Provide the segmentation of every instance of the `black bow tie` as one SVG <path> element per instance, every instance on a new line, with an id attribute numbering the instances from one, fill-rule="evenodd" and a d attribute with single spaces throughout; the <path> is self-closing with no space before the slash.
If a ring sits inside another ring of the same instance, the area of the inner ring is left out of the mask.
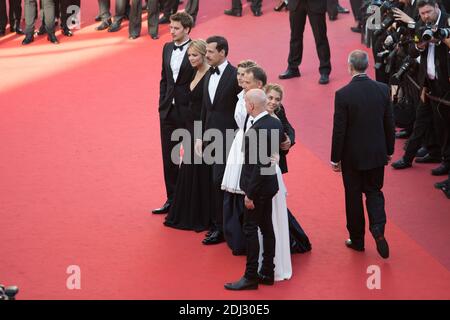
<path id="1" fill-rule="evenodd" d="M 189 41 L 185 43 L 179 46 L 178 46 L 174 44 L 174 46 L 173 50 L 176 51 L 178 48 L 181 52 L 182 51 L 184 46 L 190 42 L 191 41 Z"/>
<path id="2" fill-rule="evenodd" d="M 216 73 L 218 75 L 220 75 L 220 71 L 218 67 L 211 67 L 210 70 L 209 70 L 212 75 Z"/>

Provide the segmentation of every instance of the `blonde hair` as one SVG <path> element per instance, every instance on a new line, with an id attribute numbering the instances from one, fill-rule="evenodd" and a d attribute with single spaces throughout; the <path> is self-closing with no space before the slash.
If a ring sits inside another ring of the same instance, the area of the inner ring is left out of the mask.
<path id="1" fill-rule="evenodd" d="M 198 40 L 194 40 L 189 44 L 188 49 L 188 50 L 192 48 L 194 50 L 200 54 L 204 57 L 206 54 L 206 47 L 207 43 L 202 39 L 196 39 Z"/>
<path id="2" fill-rule="evenodd" d="M 280 98 L 282 101 L 283 97 L 283 89 L 281 85 L 274 83 L 268 83 L 264 88 L 264 90 L 266 94 L 273 90 L 279 93 L 280 94 Z"/>
<path id="3" fill-rule="evenodd" d="M 257 66 L 257 63 L 255 61 L 251 60 L 244 60 L 238 63 L 237 67 L 240 68 L 248 69 L 248 68 Z"/>

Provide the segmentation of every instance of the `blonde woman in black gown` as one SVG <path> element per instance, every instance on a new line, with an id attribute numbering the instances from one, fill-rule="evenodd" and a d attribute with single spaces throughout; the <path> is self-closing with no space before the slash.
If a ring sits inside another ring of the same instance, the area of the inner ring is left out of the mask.
<path id="1" fill-rule="evenodd" d="M 210 226 L 210 216 L 212 212 L 212 204 L 211 200 L 212 196 L 210 192 L 212 183 L 211 177 L 210 166 L 206 165 L 194 152 L 194 121 L 200 121 L 203 95 L 204 77 L 209 68 L 205 58 L 206 50 L 206 42 L 203 40 L 194 40 L 189 44 L 188 51 L 189 62 L 196 71 L 190 85 L 190 95 L 189 112 L 190 116 L 186 120 L 186 127 L 190 133 L 190 137 L 189 141 L 183 141 L 183 159 L 181 163 L 176 187 L 174 200 L 169 212 L 164 223 L 167 226 L 179 229 L 188 230 L 193 230 L 198 232 L 208 230 Z"/>

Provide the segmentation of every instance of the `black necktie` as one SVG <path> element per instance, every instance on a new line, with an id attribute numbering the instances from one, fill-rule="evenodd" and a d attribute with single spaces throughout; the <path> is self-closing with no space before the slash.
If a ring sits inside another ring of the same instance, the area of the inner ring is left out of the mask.
<path id="1" fill-rule="evenodd" d="M 216 73 L 218 75 L 220 75 L 220 71 L 218 67 L 211 67 L 210 70 L 209 70 L 212 75 Z"/>
<path id="2" fill-rule="evenodd" d="M 178 48 L 181 52 L 182 51 L 184 46 L 190 42 L 191 41 L 187 41 L 187 42 L 179 46 L 178 46 L 174 44 L 174 46 L 173 50 L 176 51 Z"/>

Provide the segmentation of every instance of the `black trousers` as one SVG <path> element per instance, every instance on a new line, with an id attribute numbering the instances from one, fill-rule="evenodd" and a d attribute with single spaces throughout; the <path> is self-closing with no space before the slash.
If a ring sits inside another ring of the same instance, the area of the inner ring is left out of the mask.
<path id="1" fill-rule="evenodd" d="M 168 202 L 172 203 L 174 195 L 179 169 L 180 159 L 180 149 L 181 143 L 175 141 L 171 141 L 172 133 L 177 129 L 185 127 L 185 122 L 179 111 L 178 107 L 176 105 L 172 105 L 170 110 L 165 119 L 160 118 L 160 131 L 162 151 L 163 162 L 164 178 L 167 198 Z M 172 154 L 176 156 L 172 160 Z"/>
<path id="2" fill-rule="evenodd" d="M 158 1 L 162 2 L 163 12 L 164 16 L 168 18 L 169 17 L 174 13 L 176 13 L 178 9 L 179 5 L 179 0 L 160 0 Z"/>
<path id="3" fill-rule="evenodd" d="M 450 125 L 449 121 L 450 113 L 450 107 L 439 102 L 434 101 L 430 99 L 430 103 L 433 111 L 434 121 L 435 128 L 438 141 L 441 147 L 441 151 L 443 159 L 443 162 L 450 165 Z M 429 81 L 431 94 L 433 96 L 441 98 L 445 100 L 450 100 L 450 92 L 444 92 L 441 88 L 438 81 Z"/>
<path id="4" fill-rule="evenodd" d="M 362 21 L 361 10 L 363 0 L 350 0 L 351 7 L 354 17 L 356 21 L 360 22 Z"/>
<path id="5" fill-rule="evenodd" d="M 10 26 L 20 25 L 20 23 L 22 12 L 21 0 L 9 0 L 9 13 L 8 17 L 7 15 L 6 0 L 0 0 L 0 30 L 4 30 L 5 29 L 8 22 L 9 22 Z M 9 19 L 8 18 L 9 15 Z"/>
<path id="6" fill-rule="evenodd" d="M 213 229 L 223 232 L 223 222 L 224 216 L 223 212 L 224 206 L 224 192 L 221 188 L 221 184 L 223 179 L 225 168 L 225 163 L 214 163 L 212 166 L 213 185 L 214 193 L 213 191 L 214 197 L 214 208 L 215 212 L 212 215 L 212 223 Z"/>
<path id="7" fill-rule="evenodd" d="M 142 20 L 142 1 L 140 0 L 131 0 L 130 6 L 129 23 L 129 35 L 132 36 L 139 36 L 141 32 Z"/>
<path id="8" fill-rule="evenodd" d="M 186 3 L 185 11 L 189 14 L 196 20 L 197 14 L 198 16 L 199 6 L 199 1 L 201 0 L 189 0 L 187 4 Z"/>
<path id="9" fill-rule="evenodd" d="M 115 12 L 114 21 L 116 21 L 120 22 L 125 18 L 127 9 L 127 6 L 129 6 L 129 0 L 116 0 L 115 3 Z M 111 0 L 98 0 L 99 8 L 99 16 L 101 17 L 103 21 L 109 20 L 111 17 L 111 9 L 110 11 L 111 4 Z"/>
<path id="10" fill-rule="evenodd" d="M 369 228 L 374 238 L 384 235 L 386 220 L 385 205 L 385 201 L 382 189 L 384 181 L 384 167 L 361 171 L 352 169 L 347 167 L 343 163 L 343 169 L 342 173 L 345 191 L 345 201 L 346 209 L 347 227 L 351 241 L 357 245 L 364 246 L 365 222 L 362 194 L 364 193 L 366 197 L 366 207 L 369 218 Z"/>
<path id="11" fill-rule="evenodd" d="M 242 11 L 242 4 L 241 0 L 232 0 L 232 10 L 236 12 L 237 11 Z M 253 11 L 258 10 L 260 10 L 262 5 L 262 0 L 252 0 L 251 3 L 251 8 Z"/>
<path id="12" fill-rule="evenodd" d="M 330 55 L 330 49 L 327 34 L 326 18 L 325 13 L 311 13 L 306 6 L 299 5 L 296 10 L 290 11 L 289 15 L 291 32 L 290 41 L 290 48 L 288 60 L 288 65 L 290 69 L 297 69 L 301 63 L 303 54 L 303 36 L 306 20 L 307 16 L 311 25 L 316 45 L 316 49 L 320 62 L 319 72 L 322 74 L 330 74 L 331 70 Z"/>
<path id="13" fill-rule="evenodd" d="M 338 14 L 338 7 L 339 3 L 338 0 L 327 0 L 327 12 L 330 17 L 336 17 Z"/>
<path id="14" fill-rule="evenodd" d="M 255 210 L 244 209 L 244 218 L 243 229 L 247 244 L 247 260 L 245 274 L 244 276 L 248 279 L 253 280 L 257 278 L 259 254 L 260 250 L 258 235 L 258 227 L 260 228 L 263 238 L 263 259 L 260 271 L 263 275 L 273 277 L 274 273 L 274 264 L 273 260 L 275 255 L 275 236 L 272 221 L 272 198 L 267 198 L 263 199 L 254 199 Z"/>
<path id="15" fill-rule="evenodd" d="M 412 133 L 408 140 L 405 152 L 403 157 L 405 161 L 411 163 L 414 159 L 418 150 L 420 149 L 422 145 L 426 145 L 428 151 L 431 156 L 435 158 L 441 158 L 441 149 L 436 137 L 434 124 L 436 115 L 430 103 L 425 103 L 420 102 L 416 111 L 416 118 Z"/>
<path id="16" fill-rule="evenodd" d="M 81 0 L 59 0 L 60 2 L 60 11 L 61 23 L 61 27 L 66 26 L 70 28 L 72 21 L 69 21 L 69 24 L 68 21 L 69 17 L 75 13 L 75 11 L 73 10 L 69 10 L 70 5 L 71 6 L 78 6 L 80 9 L 81 4 Z"/>
<path id="17" fill-rule="evenodd" d="M 25 31 L 26 34 L 30 34 L 34 33 L 35 27 L 35 21 L 38 16 L 37 4 L 37 0 L 25 0 L 25 5 L 24 9 L 26 26 Z M 54 33 L 55 21 L 55 5 L 54 0 L 42 0 L 41 10 L 43 10 L 44 20 L 45 26 L 47 33 Z"/>
<path id="18" fill-rule="evenodd" d="M 157 35 L 158 33 L 159 25 L 158 20 L 159 22 L 159 16 L 160 12 L 159 7 L 160 9 L 160 1 L 162 0 L 149 0 L 148 3 L 147 7 L 148 17 L 147 19 L 148 23 L 148 31 L 149 35 Z"/>

